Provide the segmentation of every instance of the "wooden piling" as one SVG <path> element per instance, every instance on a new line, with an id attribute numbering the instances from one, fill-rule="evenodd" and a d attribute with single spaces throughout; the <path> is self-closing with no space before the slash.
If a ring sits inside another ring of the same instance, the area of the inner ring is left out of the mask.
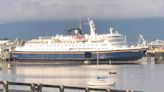
<path id="1" fill-rule="evenodd" d="M 42 92 L 42 84 L 38 84 L 37 87 L 37 92 Z"/>
<path id="2" fill-rule="evenodd" d="M 60 87 L 60 92 L 64 92 L 64 88 L 62 84 Z"/>
<path id="3" fill-rule="evenodd" d="M 35 85 L 35 83 L 31 83 L 31 88 L 30 92 L 35 92 L 36 83 Z"/>
<path id="4" fill-rule="evenodd" d="M 87 86 L 85 89 L 85 92 L 89 92 L 89 88 Z"/>
<path id="5" fill-rule="evenodd" d="M 8 89 L 8 81 L 3 81 L 3 92 L 9 92 Z"/>

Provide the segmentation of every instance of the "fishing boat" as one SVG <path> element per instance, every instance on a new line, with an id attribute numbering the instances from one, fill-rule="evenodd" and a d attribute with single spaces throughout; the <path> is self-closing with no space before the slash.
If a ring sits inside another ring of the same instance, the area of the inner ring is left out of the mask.
<path id="1" fill-rule="evenodd" d="M 68 34 L 67 35 L 59 34 L 54 35 L 56 36 L 46 37 L 38 37 L 37 39 L 33 39 L 26 42 L 22 45 L 15 48 L 12 54 L 12 56 L 13 60 L 17 61 L 21 60 L 25 61 L 26 60 L 42 60 L 63 61 L 84 61 L 88 60 L 93 62 L 96 61 L 96 53 L 99 52 L 99 60 L 116 61 L 132 61 L 137 60 L 143 57 L 147 48 L 147 47 L 142 45 L 142 46 L 137 45 L 135 46 L 130 46 L 126 41 L 126 36 L 123 35 L 116 31 L 111 27 L 108 31 L 108 33 L 102 34 L 100 34 L 96 33 L 96 30 L 94 22 L 92 19 L 88 18 L 88 22 L 90 34 L 82 34 L 82 32 L 80 28 L 75 28 L 68 30 Z"/>

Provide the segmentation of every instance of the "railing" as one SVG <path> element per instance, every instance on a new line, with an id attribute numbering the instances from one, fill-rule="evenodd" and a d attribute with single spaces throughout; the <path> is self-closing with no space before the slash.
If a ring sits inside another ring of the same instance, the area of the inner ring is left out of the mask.
<path id="1" fill-rule="evenodd" d="M 140 91 L 126 90 L 120 90 L 110 89 L 96 88 L 82 87 L 65 86 L 61 85 L 51 85 L 43 84 L 29 83 L 12 82 L 4 81 L 0 81 L 0 85 L 1 85 L 4 87 L 2 88 L 3 92 L 17 92 L 18 90 L 16 89 L 9 89 L 9 85 L 20 86 L 25 86 L 30 87 L 30 90 L 28 91 L 23 90 L 19 90 L 19 91 L 20 92 L 43 92 L 42 89 L 45 88 L 58 88 L 59 90 L 59 92 L 65 92 L 65 89 L 77 90 L 87 92 L 93 91 L 97 92 L 97 91 L 101 92 L 99 91 L 103 92 L 101 91 L 106 92 L 142 92 Z"/>

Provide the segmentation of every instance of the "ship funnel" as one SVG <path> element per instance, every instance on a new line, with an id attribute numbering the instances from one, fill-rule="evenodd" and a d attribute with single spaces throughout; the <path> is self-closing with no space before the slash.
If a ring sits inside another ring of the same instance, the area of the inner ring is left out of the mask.
<path id="1" fill-rule="evenodd" d="M 82 35 L 81 29 L 79 28 L 73 28 L 69 30 L 68 29 L 68 34 L 75 35 Z"/>

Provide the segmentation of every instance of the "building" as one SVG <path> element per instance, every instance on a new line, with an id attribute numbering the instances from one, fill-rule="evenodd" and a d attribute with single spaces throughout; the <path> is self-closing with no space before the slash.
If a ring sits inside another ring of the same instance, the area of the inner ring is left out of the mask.
<path id="1" fill-rule="evenodd" d="M 10 59 L 10 52 L 12 51 L 13 43 L 11 40 L 0 40 L 0 59 L 2 60 L 6 60 Z"/>

